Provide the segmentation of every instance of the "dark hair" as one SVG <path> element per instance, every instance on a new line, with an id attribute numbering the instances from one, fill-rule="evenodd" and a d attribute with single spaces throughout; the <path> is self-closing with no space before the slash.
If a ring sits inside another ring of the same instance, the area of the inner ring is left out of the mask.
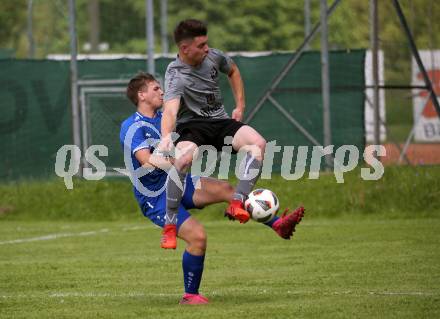
<path id="1" fill-rule="evenodd" d="M 194 19 L 188 19 L 180 22 L 176 27 L 174 31 L 174 39 L 177 46 L 183 40 L 192 39 L 198 36 L 207 36 L 207 24 L 202 21 Z"/>
<path id="2" fill-rule="evenodd" d="M 131 79 L 127 87 L 126 91 L 126 95 L 131 102 L 135 105 L 137 106 L 138 101 L 138 97 L 137 93 L 141 90 L 141 88 L 148 85 L 148 83 L 157 81 L 154 77 L 154 76 L 148 73 L 143 72 L 139 72 L 135 77 Z"/>

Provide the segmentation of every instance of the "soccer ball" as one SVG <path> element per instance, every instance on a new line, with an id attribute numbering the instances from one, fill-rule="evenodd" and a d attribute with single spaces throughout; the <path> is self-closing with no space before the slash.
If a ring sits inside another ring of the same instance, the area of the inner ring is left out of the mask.
<path id="1" fill-rule="evenodd" d="M 248 198 L 245 202 L 245 209 L 249 212 L 252 219 L 258 222 L 264 223 L 270 221 L 274 217 L 277 212 L 279 208 L 279 202 L 277 197 L 272 191 L 265 189 L 256 189 L 249 194 Z"/>

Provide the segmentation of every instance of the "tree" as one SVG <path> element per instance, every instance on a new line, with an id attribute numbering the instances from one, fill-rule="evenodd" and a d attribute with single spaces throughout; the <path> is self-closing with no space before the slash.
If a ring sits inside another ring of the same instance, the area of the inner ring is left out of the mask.
<path id="1" fill-rule="evenodd" d="M 27 5 L 25 1 L 20 1 L 6 0 L 1 2 L 0 9 L 0 49 L 12 49 L 16 50 L 19 46 L 20 39 L 26 30 Z"/>

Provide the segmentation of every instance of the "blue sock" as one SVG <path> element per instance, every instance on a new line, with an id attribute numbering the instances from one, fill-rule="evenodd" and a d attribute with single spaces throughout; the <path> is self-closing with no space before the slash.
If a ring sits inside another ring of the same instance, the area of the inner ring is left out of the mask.
<path id="1" fill-rule="evenodd" d="M 281 217 L 275 216 L 273 217 L 275 218 L 273 218 L 269 221 L 265 223 L 264 224 L 271 228 L 272 228 L 273 223 L 274 223 Z"/>
<path id="2" fill-rule="evenodd" d="M 198 294 L 198 291 L 202 277 L 203 272 L 205 255 L 199 256 L 193 255 L 189 253 L 185 250 L 183 254 L 182 260 L 182 264 L 184 279 L 185 292 L 192 294 Z"/>

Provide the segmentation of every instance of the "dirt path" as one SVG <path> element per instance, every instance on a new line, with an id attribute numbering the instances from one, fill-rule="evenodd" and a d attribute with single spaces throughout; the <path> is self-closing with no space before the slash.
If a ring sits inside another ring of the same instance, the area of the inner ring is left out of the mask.
<path id="1" fill-rule="evenodd" d="M 407 150 L 406 155 L 408 159 L 412 165 L 423 165 L 440 164 L 440 144 L 435 144 L 432 143 L 428 144 L 410 144 Z M 386 165 L 395 164 L 399 163 L 400 150 L 393 144 L 384 144 L 387 151 L 387 155 L 385 157 L 381 157 L 381 161 Z M 403 149 L 404 144 L 400 144 L 400 148 Z M 403 158 L 402 164 L 406 164 L 406 162 Z"/>

